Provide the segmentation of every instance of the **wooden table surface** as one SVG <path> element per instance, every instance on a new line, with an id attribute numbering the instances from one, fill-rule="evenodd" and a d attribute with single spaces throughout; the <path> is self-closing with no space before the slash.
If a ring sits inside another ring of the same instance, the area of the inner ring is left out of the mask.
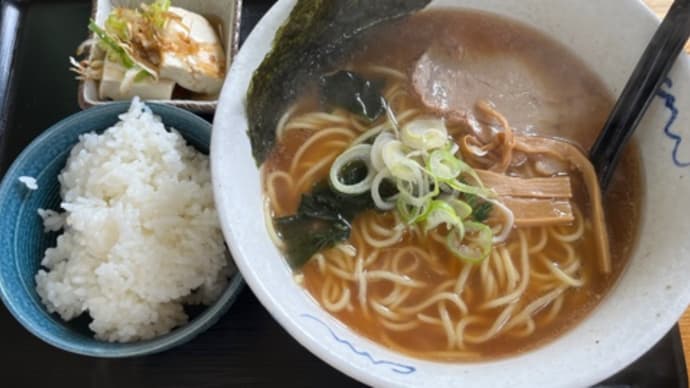
<path id="1" fill-rule="evenodd" d="M 690 307 L 680 319 L 679 324 L 682 340 L 688 374 L 690 380 L 690 364 L 687 363 L 690 359 Z M 663 17 L 672 3 L 672 0 L 644 0 L 651 9 L 661 17 Z M 686 47 L 686 52 L 690 53 L 690 41 Z"/>

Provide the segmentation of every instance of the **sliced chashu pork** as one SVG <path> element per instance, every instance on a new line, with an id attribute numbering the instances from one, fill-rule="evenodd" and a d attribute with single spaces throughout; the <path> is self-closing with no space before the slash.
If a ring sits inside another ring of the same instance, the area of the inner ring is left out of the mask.
<path id="1" fill-rule="evenodd" d="M 514 55 L 501 53 L 481 54 L 456 46 L 437 44 L 428 49 L 415 64 L 412 77 L 414 88 L 424 104 L 430 109 L 454 121 L 467 119 L 471 114 L 476 102 L 480 100 L 489 100 L 505 116 L 514 128 L 526 132 L 541 121 L 548 119 L 549 110 L 544 107 L 547 93 L 541 81 L 532 75 L 527 65 Z"/>

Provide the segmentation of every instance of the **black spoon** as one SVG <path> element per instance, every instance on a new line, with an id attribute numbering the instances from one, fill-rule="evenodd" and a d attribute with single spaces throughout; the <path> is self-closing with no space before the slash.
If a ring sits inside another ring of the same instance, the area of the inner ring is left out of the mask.
<path id="1" fill-rule="evenodd" d="M 590 159 L 597 172 L 602 192 L 607 188 L 622 151 L 633 133 L 654 97 L 682 50 L 690 35 L 690 0 L 675 0 L 667 14 L 643 54 L 620 96 L 599 136 L 590 150 Z"/>

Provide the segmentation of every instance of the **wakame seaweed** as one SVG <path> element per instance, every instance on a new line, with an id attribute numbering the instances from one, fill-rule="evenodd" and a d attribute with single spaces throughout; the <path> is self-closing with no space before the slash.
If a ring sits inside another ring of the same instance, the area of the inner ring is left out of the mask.
<path id="1" fill-rule="evenodd" d="M 272 49 L 255 72 L 247 94 L 246 109 L 249 125 L 248 134 L 250 138 L 254 157 L 258 165 L 262 164 L 275 142 L 275 130 L 280 117 L 301 90 L 343 59 L 344 55 L 354 48 L 363 32 L 383 22 L 398 19 L 425 7 L 431 0 L 298 0 L 286 23 L 278 31 L 274 40 Z"/>
<path id="2" fill-rule="evenodd" d="M 286 245 L 286 252 L 289 263 L 294 268 L 300 268 L 315 254 L 324 249 L 329 248 L 340 242 L 348 239 L 351 231 L 351 222 L 358 213 L 367 209 L 374 208 L 374 204 L 369 193 L 351 196 L 344 195 L 334 192 L 326 181 L 317 185 L 311 194 L 303 194 L 297 213 L 291 216 L 275 219 L 275 228 Z"/>
<path id="3" fill-rule="evenodd" d="M 370 192 L 357 195 L 347 195 L 336 192 L 330 187 L 329 182 L 325 181 L 315 185 L 311 193 L 302 195 L 301 201 L 296 214 L 275 219 L 275 226 L 278 233 L 285 244 L 288 261 L 293 268 L 300 268 L 315 254 L 324 249 L 329 248 L 350 237 L 351 224 L 357 214 L 370 209 L 376 209 Z M 352 163 L 344 167 L 340 177 L 344 183 L 351 184 L 362 180 L 366 176 L 367 168 L 364 164 Z M 385 198 L 397 194 L 397 188 L 385 179 L 380 186 L 381 195 Z"/>
<path id="4" fill-rule="evenodd" d="M 321 103 L 327 107 L 339 107 L 361 116 L 373 122 L 381 116 L 385 110 L 385 100 L 381 93 L 383 84 L 368 80 L 353 72 L 340 70 L 336 72 L 327 74 L 321 76 L 319 82 Z"/>

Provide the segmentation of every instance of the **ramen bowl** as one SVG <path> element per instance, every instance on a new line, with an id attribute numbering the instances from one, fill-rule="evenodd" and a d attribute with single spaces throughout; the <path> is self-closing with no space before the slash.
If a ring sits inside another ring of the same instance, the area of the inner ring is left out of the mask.
<path id="1" fill-rule="evenodd" d="M 367 384 L 377 386 L 447 386 L 478 387 L 587 386 L 597 383 L 628 365 L 652 347 L 677 321 L 690 301 L 690 285 L 685 278 L 690 271 L 690 242 L 685 237 L 690 229 L 690 218 L 682 216 L 687 210 L 684 199 L 689 193 L 690 145 L 683 141 L 690 133 L 690 114 L 682 109 L 690 103 L 690 63 L 686 57 L 680 58 L 635 134 L 640 146 L 643 190 L 638 240 L 622 273 L 595 308 L 579 323 L 549 342 L 517 355 L 478 362 L 438 362 L 410 357 L 382 346 L 358 334 L 324 310 L 293 278 L 293 273 L 267 232 L 260 172 L 252 155 L 244 102 L 252 74 L 270 48 L 274 35 L 295 4 L 295 0 L 283 0 L 278 2 L 256 27 L 235 59 L 220 100 L 213 129 L 211 159 L 216 201 L 226 239 L 241 272 L 257 297 L 279 323 L 306 348 L 340 371 Z M 444 0 L 431 2 L 430 7 L 457 7 L 491 12 L 529 25 L 566 46 L 596 73 L 613 97 L 619 94 L 659 23 L 658 19 L 638 0 L 624 0 L 613 3 L 558 0 L 547 3 L 539 0 Z"/>

